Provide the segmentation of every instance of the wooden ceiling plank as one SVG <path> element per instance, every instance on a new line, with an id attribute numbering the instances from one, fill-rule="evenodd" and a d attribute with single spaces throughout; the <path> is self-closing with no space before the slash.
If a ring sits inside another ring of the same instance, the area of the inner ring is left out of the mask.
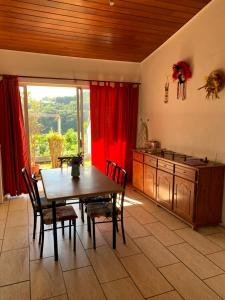
<path id="1" fill-rule="evenodd" d="M 178 22 L 169 22 L 165 20 L 164 21 L 160 20 L 152 19 L 147 20 L 143 18 L 126 17 L 118 19 L 118 18 L 103 16 L 92 14 L 76 12 L 68 11 L 64 10 L 56 9 L 49 7 L 35 5 L 28 3 L 17 2 L 9 0 L 10 5 L 1 5 L 7 7 L 7 9 L 11 9 L 12 7 L 19 8 L 29 11 L 32 11 L 32 15 L 34 12 L 38 12 L 42 14 L 51 14 L 53 18 L 65 17 L 73 19 L 78 18 L 92 21 L 96 21 L 102 23 L 106 23 L 125 25 L 131 27 L 135 27 L 137 26 L 141 28 L 145 28 L 148 24 L 155 28 L 159 27 L 163 30 L 167 30 L 168 26 L 177 30 L 177 28 L 182 26 L 182 22 L 176 23 Z"/>
<path id="2" fill-rule="evenodd" d="M 133 9 L 127 7 L 119 6 L 115 6 L 111 8 L 109 5 L 100 6 L 100 5 L 93 7 L 86 5 L 87 1 L 86 1 L 81 5 L 77 5 L 77 0 L 75 3 L 74 1 L 70 3 L 57 1 L 39 0 L 11 0 L 11 2 L 23 3 L 32 4 L 38 6 L 42 6 L 64 11 L 68 11 L 77 13 L 78 12 L 87 14 L 103 16 L 104 17 L 120 19 L 127 18 L 135 21 L 137 17 L 137 21 L 148 22 L 148 20 L 157 21 L 159 20 L 164 22 L 165 20 L 174 23 L 187 22 L 193 15 L 193 10 L 189 13 L 188 11 L 180 13 L 175 10 L 167 9 L 156 8 L 146 9 L 146 5 L 143 9 L 139 9 L 143 7 L 139 5 L 139 8 Z"/>

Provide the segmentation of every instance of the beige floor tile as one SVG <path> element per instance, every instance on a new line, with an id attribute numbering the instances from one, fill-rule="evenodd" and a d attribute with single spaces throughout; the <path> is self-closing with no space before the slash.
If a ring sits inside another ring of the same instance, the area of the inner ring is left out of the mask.
<path id="1" fill-rule="evenodd" d="M 224 274 L 211 278 L 205 280 L 206 284 L 212 288 L 222 299 L 225 299 L 225 274 Z"/>
<path id="2" fill-rule="evenodd" d="M 212 254 L 207 255 L 208 258 L 218 266 L 225 271 L 225 251 L 220 251 L 222 252 L 219 252 Z"/>
<path id="3" fill-rule="evenodd" d="M 8 213 L 7 221 L 6 223 L 6 227 L 11 227 L 24 226 L 28 226 L 28 214 L 26 210 L 22 210 L 20 211 L 13 211 Z"/>
<path id="4" fill-rule="evenodd" d="M 69 240 L 69 238 L 65 238 L 64 240 L 58 240 L 58 245 L 59 257 L 63 272 L 64 271 L 75 269 L 90 265 L 90 262 L 79 239 L 77 235 L 76 242 L 76 251 L 73 251 L 73 239 Z"/>
<path id="5" fill-rule="evenodd" d="M 216 234 L 208 235 L 207 237 L 209 240 L 222 248 L 225 249 L 225 234 L 223 233 L 214 233 Z"/>
<path id="6" fill-rule="evenodd" d="M 68 300 L 68 298 L 66 294 L 58 296 L 51 298 L 46 299 L 48 300 Z"/>
<path id="7" fill-rule="evenodd" d="M 53 239 L 52 231 L 47 231 L 49 232 L 45 232 L 44 244 L 43 253 L 43 258 L 54 256 Z M 31 234 L 29 237 L 30 258 L 30 260 L 35 260 L 40 259 L 40 245 L 38 244 L 39 238 L 39 234 L 36 234 L 35 239 L 36 240 L 33 240 L 33 236 Z"/>
<path id="8" fill-rule="evenodd" d="M 126 235 L 126 244 L 123 243 L 123 241 L 121 231 L 117 234 L 116 240 L 117 238 L 115 254 L 116 253 L 119 257 L 125 257 L 131 255 L 137 254 L 141 252 L 140 250 L 135 244 L 131 238 L 130 239 L 128 235 Z M 112 245 L 112 236 L 111 232 L 104 232 L 103 235 L 109 246 L 110 248 Z"/>
<path id="9" fill-rule="evenodd" d="M 132 216 L 141 224 L 146 224 L 156 222 L 158 221 L 155 217 L 140 206 L 129 206 L 131 207 L 127 207 L 126 209 L 129 213 Z"/>
<path id="10" fill-rule="evenodd" d="M 0 205 L 0 221 L 5 221 L 7 217 L 8 211 L 8 206 L 4 205 Z"/>
<path id="11" fill-rule="evenodd" d="M 0 220 L 0 239 L 3 239 L 5 228 L 5 222 Z"/>
<path id="12" fill-rule="evenodd" d="M 203 254 L 208 254 L 216 252 L 221 250 L 223 249 L 213 243 L 207 238 L 199 233 L 195 231 L 190 228 L 186 228 L 184 229 L 178 230 L 175 232 L 192 246 Z"/>
<path id="13" fill-rule="evenodd" d="M 145 197 L 144 196 L 141 200 L 141 204 L 144 209 L 149 212 L 153 214 L 154 216 L 157 213 L 163 212 L 165 210 L 159 206 L 156 205 L 156 203 L 149 199 Z"/>
<path id="14" fill-rule="evenodd" d="M 15 211 L 26 210 L 27 210 L 28 205 L 27 204 L 27 198 L 23 197 L 20 198 L 11 199 L 10 201 L 9 206 L 9 212 Z"/>
<path id="15" fill-rule="evenodd" d="M 6 251 L 16 249 L 24 248 L 29 246 L 28 231 L 28 227 L 24 226 L 21 226 L 17 227 L 10 227 L 6 228 L 5 232 L 3 245 L 2 247 L 2 251 Z"/>
<path id="16" fill-rule="evenodd" d="M 145 225 L 145 228 L 159 240 L 166 246 L 168 246 L 184 242 L 179 236 L 168 228 L 163 224 L 159 222 L 155 223 Z"/>
<path id="17" fill-rule="evenodd" d="M 208 235 L 216 233 L 224 232 L 224 228 L 221 226 L 204 226 L 197 229 L 199 230 L 197 230 L 200 234 L 204 235 Z"/>
<path id="18" fill-rule="evenodd" d="M 164 224 L 170 229 L 173 230 L 180 229 L 188 227 L 189 226 L 171 214 L 166 211 L 163 211 L 161 212 L 153 214 L 157 217 L 158 221 L 159 220 Z"/>
<path id="19" fill-rule="evenodd" d="M 58 296 L 51 298 L 46 299 L 48 300 L 68 300 L 68 298 L 66 294 Z"/>
<path id="20" fill-rule="evenodd" d="M 4 252 L 2 252 L 0 258 L 0 286 L 16 283 L 18 283 L 24 281 L 29 280 L 29 258 L 28 249 L 24 249 L 15 250 Z"/>
<path id="21" fill-rule="evenodd" d="M 182 297 L 175 291 L 170 291 L 172 292 L 165 293 L 161 295 L 146 299 L 149 300 L 181 300 L 184 298 L 180 298 Z"/>
<path id="22" fill-rule="evenodd" d="M 106 299 L 104 295 L 100 285 L 92 268 L 90 267 L 85 267 L 80 269 L 64 272 L 63 274 L 69 299 L 70 300 L 104 300 Z"/>
<path id="23" fill-rule="evenodd" d="M 147 236 L 149 235 L 149 232 L 145 229 L 144 225 L 142 225 L 133 217 L 129 217 L 124 220 L 124 224 L 125 230 L 129 235 L 132 238 Z"/>
<path id="24" fill-rule="evenodd" d="M 108 246 L 101 246 L 103 247 L 98 247 L 96 250 L 92 249 L 88 249 L 87 252 L 88 256 L 95 271 L 100 282 L 102 283 L 118 279 L 123 278 L 127 276 L 127 274 L 124 268 L 118 259 L 115 255 L 112 249 Z"/>
<path id="25" fill-rule="evenodd" d="M 3 300 L 30 300 L 30 286 L 29 281 L 25 281 L 27 282 L 24 282 L 7 286 L 3 287 L 0 288 L 0 299 Z"/>
<path id="26" fill-rule="evenodd" d="M 93 244 L 92 239 L 89 235 L 88 230 L 87 232 L 87 227 L 86 225 L 84 226 L 77 226 L 77 232 L 81 241 L 82 245 L 83 245 L 84 249 L 93 248 Z M 97 226 L 96 227 L 96 247 L 101 246 L 106 244 L 106 242 L 102 236 L 102 235 Z"/>
<path id="27" fill-rule="evenodd" d="M 202 299 L 207 300 L 219 300 L 220 298 L 210 289 L 195 275 L 187 268 L 181 263 L 177 263 L 179 264 L 176 264 L 160 268 L 160 270 L 162 273 L 167 279 L 175 288 L 184 299 L 189 300 L 198 300 Z"/>
<path id="28" fill-rule="evenodd" d="M 136 244 L 140 247 L 143 252 L 152 262 L 156 267 L 160 267 L 172 264 L 179 262 L 176 257 L 153 236 L 149 236 L 147 237 L 139 238 L 135 239 Z"/>
<path id="29" fill-rule="evenodd" d="M 32 300 L 46 299 L 52 297 L 59 295 L 65 294 L 66 292 L 62 273 L 61 268 L 59 262 L 55 262 L 53 258 L 47 258 L 40 260 L 30 262 L 31 284 L 31 296 Z"/>
<path id="30" fill-rule="evenodd" d="M 204 279 L 221 274 L 223 271 L 219 268 L 203 255 L 196 250 L 188 244 L 184 242 L 184 244 L 175 245 L 170 247 L 169 248 L 170 251 L 174 253 L 179 260 L 181 261 L 199 277 L 202 279 Z"/>
<path id="31" fill-rule="evenodd" d="M 130 278 L 125 278 L 123 279 L 122 279 L 103 284 L 102 283 L 102 287 L 108 300 L 120 300 L 118 299 L 128 300 L 132 299 L 133 300 L 144 300 L 143 296 L 140 293 Z"/>
<path id="32" fill-rule="evenodd" d="M 133 280 L 145 298 L 157 295 L 169 291 L 173 289 L 171 286 L 160 273 L 146 257 L 142 253 L 137 255 L 131 256 L 120 259 Z"/>

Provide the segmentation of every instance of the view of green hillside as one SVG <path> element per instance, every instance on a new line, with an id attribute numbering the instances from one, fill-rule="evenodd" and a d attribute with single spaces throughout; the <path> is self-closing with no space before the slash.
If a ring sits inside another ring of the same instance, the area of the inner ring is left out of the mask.
<path id="1" fill-rule="evenodd" d="M 30 141 L 31 157 L 32 163 L 48 160 L 50 156 L 50 152 L 48 138 L 50 132 L 61 132 L 63 139 L 63 155 L 66 156 L 75 155 L 78 151 L 77 119 L 77 101 L 76 96 L 68 96 L 46 97 L 40 99 L 36 99 L 31 95 L 28 94 L 28 103 L 29 125 Z M 87 129 L 90 121 L 89 90 L 83 90 L 83 120 L 85 145 L 87 142 Z"/>

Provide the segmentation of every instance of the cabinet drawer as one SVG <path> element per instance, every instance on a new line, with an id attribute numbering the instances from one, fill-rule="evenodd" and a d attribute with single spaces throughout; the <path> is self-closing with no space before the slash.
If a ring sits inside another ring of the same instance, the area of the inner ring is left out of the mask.
<path id="1" fill-rule="evenodd" d="M 140 162 L 143 162 L 143 158 L 145 156 L 141 153 L 137 152 L 133 152 L 133 159 Z"/>
<path id="2" fill-rule="evenodd" d="M 153 157 L 146 155 L 144 155 L 144 163 L 151 166 L 156 167 L 157 165 L 157 159 Z"/>
<path id="3" fill-rule="evenodd" d="M 158 168 L 162 170 L 166 171 L 170 173 L 174 173 L 173 172 L 174 165 L 173 164 L 162 160 L 158 160 Z"/>
<path id="4" fill-rule="evenodd" d="M 175 175 L 177 175 L 181 177 L 186 178 L 192 181 L 195 181 L 196 177 L 196 170 L 187 168 L 180 166 L 176 166 L 175 164 Z"/>

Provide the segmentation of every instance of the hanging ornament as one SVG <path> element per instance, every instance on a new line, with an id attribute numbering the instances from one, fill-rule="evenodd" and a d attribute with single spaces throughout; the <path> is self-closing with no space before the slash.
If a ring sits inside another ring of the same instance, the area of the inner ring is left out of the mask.
<path id="1" fill-rule="evenodd" d="M 168 76 L 165 84 L 165 94 L 164 103 L 168 103 L 169 91 L 169 83 Z"/>
<path id="2" fill-rule="evenodd" d="M 182 100 L 186 99 L 186 90 L 187 80 L 191 78 L 191 72 L 190 67 L 186 62 L 182 61 L 181 61 L 176 64 L 173 65 L 173 72 L 172 76 L 174 80 L 178 80 L 177 87 L 177 99 L 182 99 Z"/>
<path id="3" fill-rule="evenodd" d="M 211 96 L 212 100 L 215 96 L 215 98 L 219 98 L 218 94 L 219 90 L 220 92 L 224 86 L 225 78 L 224 72 L 220 70 L 214 70 L 216 71 L 212 71 L 206 78 L 206 84 L 198 89 L 199 90 L 203 88 L 205 88 L 206 92 L 206 96 L 207 100 Z"/>

